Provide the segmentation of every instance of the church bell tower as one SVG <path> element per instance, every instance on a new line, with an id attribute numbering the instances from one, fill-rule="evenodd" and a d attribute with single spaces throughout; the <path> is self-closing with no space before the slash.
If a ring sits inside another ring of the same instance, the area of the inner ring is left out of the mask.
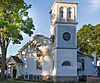
<path id="1" fill-rule="evenodd" d="M 78 3 L 76 2 L 69 2 L 61 0 L 55 0 L 53 5 L 50 11 L 51 19 L 51 24 L 50 29 L 52 37 L 50 38 L 53 40 L 52 44 L 53 42 L 52 52 L 54 56 L 53 57 L 54 62 L 53 63 L 53 71 L 52 75 L 54 79 L 54 81 L 65 81 L 65 82 L 69 80 L 76 79 L 77 77 L 77 44 L 76 27 L 77 23 L 78 25 L 77 20 L 77 7 Z"/>

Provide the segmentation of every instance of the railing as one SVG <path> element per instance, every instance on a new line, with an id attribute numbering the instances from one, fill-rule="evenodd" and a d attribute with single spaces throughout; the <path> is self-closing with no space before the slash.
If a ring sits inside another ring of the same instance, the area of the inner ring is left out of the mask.
<path id="1" fill-rule="evenodd" d="M 72 23 L 76 23 L 76 19 L 58 19 L 57 23 L 58 22 L 65 22 Z"/>

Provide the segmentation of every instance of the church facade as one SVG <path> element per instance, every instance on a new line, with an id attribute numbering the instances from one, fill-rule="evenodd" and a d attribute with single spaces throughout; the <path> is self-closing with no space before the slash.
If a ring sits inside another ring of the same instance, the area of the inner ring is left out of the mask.
<path id="1" fill-rule="evenodd" d="M 92 64 L 92 57 L 87 57 L 87 55 L 85 55 L 78 51 L 77 47 L 77 43 L 76 28 L 78 23 L 77 20 L 77 7 L 78 3 L 76 2 L 57 1 L 55 1 L 50 11 L 51 19 L 51 27 L 50 25 L 51 38 L 49 38 L 43 35 L 38 34 L 34 36 L 32 40 L 31 40 L 26 44 L 19 50 L 19 53 L 14 56 L 11 56 L 8 60 L 8 67 L 7 76 L 11 78 L 19 77 L 23 77 L 25 79 L 49 79 L 60 82 L 69 81 L 67 80 L 71 81 L 72 80 L 77 81 L 77 77 L 85 75 L 86 76 L 97 76 L 97 71 L 96 67 Z M 90 61 L 89 63 L 88 61 L 89 66 L 85 61 L 86 59 Z M 87 66 L 89 67 L 90 69 L 87 68 Z"/>

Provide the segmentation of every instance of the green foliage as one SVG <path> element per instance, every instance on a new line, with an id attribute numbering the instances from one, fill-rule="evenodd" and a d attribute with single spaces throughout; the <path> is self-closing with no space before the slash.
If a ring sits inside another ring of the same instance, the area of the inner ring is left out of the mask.
<path id="1" fill-rule="evenodd" d="M 100 57 L 100 24 L 98 24 L 94 26 L 90 24 L 86 25 L 84 25 L 77 33 L 77 37 L 78 41 L 77 39 L 78 47 L 79 49 L 80 47 L 80 50 L 84 53 L 93 55 L 94 51 L 98 52 L 97 53 L 97 56 Z"/>
<path id="2" fill-rule="evenodd" d="M 23 32 L 29 35 L 30 37 L 33 33 L 34 27 L 33 23 L 32 18 L 31 19 L 28 15 L 28 9 L 32 7 L 31 6 L 30 4 L 28 5 L 23 1 L 25 0 L 0 0 L 0 41 L 1 43 L 3 38 L 4 41 L 12 40 L 14 44 L 15 43 L 19 43 L 21 39 L 22 41 L 23 39 L 23 37 L 21 33 Z"/>
<path id="3" fill-rule="evenodd" d="M 33 34 L 33 30 L 35 30 L 32 18 L 31 19 L 28 15 L 28 9 L 31 8 L 31 4 L 27 5 L 24 1 L 25 0 L 0 0 L 0 44 L 2 56 L 1 73 L 1 78 L 4 79 L 4 75 L 6 64 L 6 57 L 7 49 L 9 45 L 10 42 L 12 41 L 13 44 L 20 44 L 21 42 L 22 39 L 23 41 L 23 37 L 22 33 L 25 33 L 30 36 Z"/>

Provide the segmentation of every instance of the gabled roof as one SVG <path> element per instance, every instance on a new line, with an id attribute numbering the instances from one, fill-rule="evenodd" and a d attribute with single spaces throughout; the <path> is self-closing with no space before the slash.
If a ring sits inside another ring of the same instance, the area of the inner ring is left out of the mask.
<path id="1" fill-rule="evenodd" d="M 92 58 L 94 57 L 91 55 L 85 54 L 79 51 L 77 51 L 77 56 L 80 57 L 84 57 L 84 56 Z"/>
<path id="2" fill-rule="evenodd" d="M 38 39 L 40 38 L 45 40 L 49 42 L 50 42 L 50 38 L 47 37 L 43 35 L 39 34 L 36 35 L 28 42 L 18 51 L 21 52 L 22 51 L 26 48 L 32 43 L 35 41 L 37 41 L 37 43 L 40 43 L 45 45 L 45 43 L 39 41 Z"/>
<path id="3" fill-rule="evenodd" d="M 23 63 L 21 59 L 20 59 L 16 56 L 11 56 L 15 61 L 17 63 Z"/>

